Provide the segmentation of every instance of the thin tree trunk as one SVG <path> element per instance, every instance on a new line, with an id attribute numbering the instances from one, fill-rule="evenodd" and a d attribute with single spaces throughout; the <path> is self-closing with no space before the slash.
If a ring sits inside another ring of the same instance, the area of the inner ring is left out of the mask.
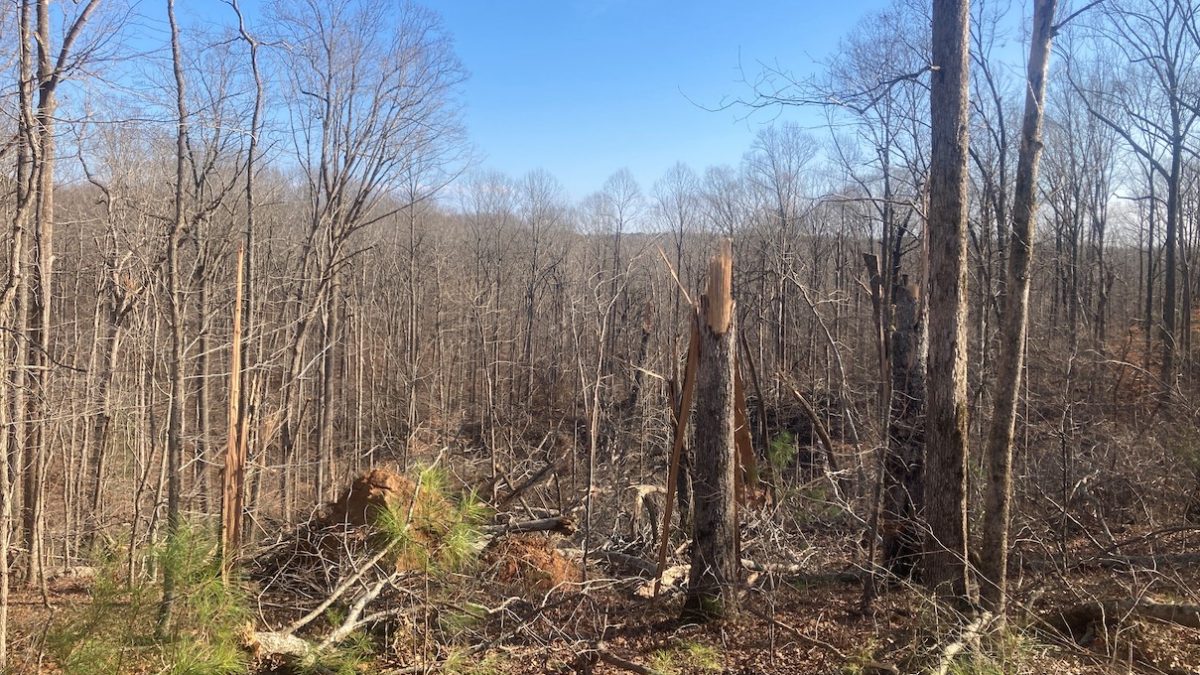
<path id="1" fill-rule="evenodd" d="M 232 327 L 227 419 L 227 441 L 222 486 L 222 531 L 223 573 L 227 574 L 236 555 L 240 540 L 240 528 L 244 497 L 246 449 L 242 439 L 242 427 L 239 419 L 242 379 L 241 369 L 243 336 L 242 331 L 244 248 L 239 248 L 237 259 L 234 309 L 232 317 Z"/>
<path id="2" fill-rule="evenodd" d="M 24 407 L 21 381 L 24 371 L 21 346 L 16 336 L 0 333 L 0 562 L 0 638 L 0 670 L 6 670 L 8 665 L 8 615 L 11 582 L 9 561 L 11 553 L 15 493 L 14 484 L 20 477 L 22 447 L 24 442 Z M 30 4 L 27 0 L 21 4 L 19 20 L 18 69 L 18 91 L 19 105 L 16 174 L 17 204 L 12 223 L 5 284 L 0 293 L 0 325 L 24 326 L 18 307 L 23 301 L 25 259 L 24 242 L 32 190 L 34 130 L 31 121 L 31 61 L 29 26 Z"/>
<path id="3" fill-rule="evenodd" d="M 176 171 L 174 189 L 174 210 L 167 242 L 167 269 L 171 322 L 170 389 L 166 459 L 167 483 L 167 517 L 168 539 L 178 537 L 182 524 L 180 509 L 182 460 L 183 452 L 182 425 L 185 392 L 184 379 L 184 329 L 180 265 L 180 241 L 184 226 L 184 193 L 187 123 L 185 88 L 179 30 L 174 11 L 174 0 L 167 0 L 167 10 L 171 33 L 172 62 L 176 87 L 177 125 L 176 144 Z M 163 570 L 163 593 L 156 630 L 160 637 L 165 636 L 170 626 L 170 616 L 175 597 L 177 583 L 175 565 L 166 565 Z"/>
<path id="4" fill-rule="evenodd" d="M 1057 0 L 1035 0 L 1027 80 L 1027 88 L 1014 196 L 1012 229 L 1006 283 L 1002 290 L 1004 311 L 993 413 L 987 446 L 989 479 L 986 490 L 986 512 L 980 559 L 984 581 L 980 595 L 987 607 L 1003 622 L 1007 591 L 1007 565 L 1012 484 L 1012 456 L 1017 406 L 1024 364 L 1030 283 L 1029 272 L 1033 251 L 1033 229 L 1037 208 L 1036 189 L 1040 154 L 1046 82 Z"/>

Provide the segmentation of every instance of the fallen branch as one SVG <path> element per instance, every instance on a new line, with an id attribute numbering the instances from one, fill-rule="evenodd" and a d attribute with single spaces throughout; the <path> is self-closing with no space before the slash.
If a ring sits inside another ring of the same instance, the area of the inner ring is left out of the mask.
<path id="1" fill-rule="evenodd" d="M 625 659 L 616 655 L 601 644 L 596 647 L 595 651 L 600 661 L 622 670 L 640 675 L 660 675 L 659 671 L 650 668 Z"/>
<path id="2" fill-rule="evenodd" d="M 374 568 L 391 550 L 391 546 L 384 546 L 374 556 L 352 574 L 345 578 L 333 591 L 327 598 L 308 613 L 285 628 L 280 634 L 292 634 L 298 631 L 312 621 L 319 617 L 363 576 L 366 572 Z"/>
<path id="3" fill-rule="evenodd" d="M 750 609 L 751 613 L 781 629 L 793 636 L 808 644 L 828 651 L 836 656 L 840 659 L 846 662 L 850 662 L 850 657 L 836 647 L 829 643 L 805 634 L 798 629 L 772 616 L 750 604 Z"/>
<path id="4" fill-rule="evenodd" d="M 360 619 L 367 605 L 376 599 L 385 588 L 399 578 L 399 572 L 394 574 L 381 578 L 352 605 L 345 619 L 340 626 L 329 634 L 320 644 L 320 649 L 326 649 L 339 643 L 345 639 L 355 630 L 371 620 L 371 616 L 364 620 Z"/>
<path id="5" fill-rule="evenodd" d="M 942 650 L 936 666 L 930 671 L 935 675 L 946 675 L 955 658 L 965 650 L 968 645 L 977 643 L 992 621 L 993 615 L 989 612 L 984 612 L 962 628 L 956 640 L 946 645 Z"/>
<path id="6" fill-rule="evenodd" d="M 1200 564 L 1200 554 L 1193 553 L 1158 554 L 1154 555 L 1117 555 L 1103 554 L 1074 560 L 1064 567 L 1068 571 L 1091 567 L 1103 569 L 1117 569 L 1130 568 L 1157 569 L 1165 567 L 1186 567 Z M 1021 563 L 1024 568 L 1035 571 L 1056 570 L 1062 568 L 1062 562 L 1053 558 L 1027 558 Z"/>
<path id="7" fill-rule="evenodd" d="M 485 526 L 481 529 L 484 533 L 493 535 L 547 531 L 557 532 L 568 535 L 576 531 L 574 520 L 567 516 L 556 516 L 528 521 L 516 522 L 500 525 Z"/>
<path id="8" fill-rule="evenodd" d="M 555 471 L 561 472 L 564 468 L 565 460 L 561 459 L 553 462 L 549 462 L 531 476 L 523 480 L 520 484 L 513 486 L 510 493 L 501 499 L 496 505 L 496 511 L 504 510 L 506 506 L 551 475 Z M 549 433 L 536 448 L 540 451 L 550 437 Z"/>
<path id="9" fill-rule="evenodd" d="M 797 388 L 789 384 L 787 388 L 798 403 L 809 419 L 825 451 L 827 473 L 833 486 L 838 492 L 839 498 L 844 498 L 851 493 L 848 480 L 841 475 L 832 440 L 827 428 L 811 404 L 801 393 Z M 781 377 L 787 377 L 782 372 Z"/>

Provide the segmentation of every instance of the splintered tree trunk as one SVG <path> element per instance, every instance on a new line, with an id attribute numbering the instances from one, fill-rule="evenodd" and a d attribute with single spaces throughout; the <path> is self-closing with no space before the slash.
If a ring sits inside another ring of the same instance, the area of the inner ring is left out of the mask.
<path id="1" fill-rule="evenodd" d="M 720 253 L 710 262 L 707 292 L 702 300 L 700 323 L 700 357 L 697 376 L 695 429 L 694 504 L 694 540 L 688 594 L 684 607 L 685 617 L 702 620 L 720 619 L 737 611 L 736 583 L 739 569 L 735 491 L 735 457 L 734 416 L 736 340 L 736 320 L 731 292 L 732 262 L 731 243 L 725 239 Z"/>
<path id="2" fill-rule="evenodd" d="M 244 498 L 245 468 L 247 450 L 242 431 L 245 427 L 240 416 L 241 393 L 243 285 L 245 247 L 239 249 L 237 258 L 234 311 L 232 317 L 232 328 L 227 419 L 227 443 L 222 486 L 222 530 L 223 572 L 227 574 L 235 558 L 240 539 L 240 528 Z"/>
<path id="3" fill-rule="evenodd" d="M 1026 95 L 1014 199 L 1011 244 L 1005 288 L 1004 312 L 993 417 L 988 438 L 988 462 L 989 470 L 981 561 L 984 581 L 981 595 L 990 610 L 1002 621 L 1006 598 L 1007 564 L 1012 474 L 1012 451 L 1018 395 L 1022 378 L 1029 297 L 1029 268 L 1032 255 L 1032 227 L 1036 212 L 1036 190 L 1045 94 L 1045 83 L 1057 0 L 1035 0 Z"/>
<path id="4" fill-rule="evenodd" d="M 925 459 L 925 507 L 929 530 L 925 546 L 923 581 L 946 600 L 965 599 L 967 590 L 966 557 L 966 474 L 968 445 L 966 299 L 967 215 L 969 0 L 932 0 L 931 151 L 927 232 L 929 253 L 928 316 L 930 329 L 927 368 L 927 429 Z"/>
<path id="5" fill-rule="evenodd" d="M 334 444 L 334 428 L 336 388 L 338 363 L 339 319 L 339 310 L 338 301 L 340 290 L 340 276 L 335 272 L 331 282 L 331 292 L 326 296 L 327 313 L 324 331 L 324 347 L 322 361 L 321 406 L 319 415 L 317 496 L 318 500 L 325 500 L 332 487 L 337 485 L 336 470 L 336 458 Z"/>
<path id="6" fill-rule="evenodd" d="M 924 500 L 922 476 L 923 454 L 925 439 L 925 406 L 926 330 L 918 288 L 905 282 L 894 290 L 894 327 L 891 337 L 892 372 L 891 405 L 888 445 L 884 462 L 884 493 L 881 525 L 883 564 L 889 572 L 901 578 L 911 577 L 920 556 L 923 537 L 918 517 Z"/>

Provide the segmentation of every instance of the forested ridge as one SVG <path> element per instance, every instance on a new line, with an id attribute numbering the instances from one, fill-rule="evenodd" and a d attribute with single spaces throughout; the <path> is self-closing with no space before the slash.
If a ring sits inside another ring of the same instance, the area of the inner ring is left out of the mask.
<path id="1" fill-rule="evenodd" d="M 811 76 L 760 63 L 724 100 L 698 103 L 756 124 L 753 144 L 720 166 L 673 165 L 649 182 L 620 167 L 592 193 L 577 199 L 547 170 L 514 176 L 487 169 L 464 121 L 466 71 L 437 12 L 421 4 L 380 0 L 209 1 L 203 22 L 172 2 L 14 0 L 0 5 L 0 213 L 0 458 L 0 661 L 13 672 L 412 672 L 1193 673 L 1200 662 L 1200 449 L 1198 272 L 1189 265 L 1200 248 L 1200 4 L 1187 0 L 893 1 L 868 13 Z"/>

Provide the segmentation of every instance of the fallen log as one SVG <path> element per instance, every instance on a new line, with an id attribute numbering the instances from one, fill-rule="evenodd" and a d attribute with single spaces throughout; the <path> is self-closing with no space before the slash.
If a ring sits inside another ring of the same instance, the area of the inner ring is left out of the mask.
<path id="1" fill-rule="evenodd" d="M 827 583 L 832 582 L 853 584 L 863 582 L 863 575 L 857 572 L 847 571 L 824 573 L 814 573 L 806 572 L 807 567 L 797 564 L 771 563 L 762 563 L 747 559 L 741 559 L 741 564 L 744 569 L 754 572 L 773 574 L 795 578 L 811 583 Z"/>
<path id="2" fill-rule="evenodd" d="M 1096 634 L 1097 625 L 1112 628 L 1131 618 L 1149 619 L 1196 629 L 1200 629 L 1200 605 L 1163 603 L 1131 599 L 1097 601 L 1084 603 L 1062 610 L 1050 612 L 1044 619 L 1045 623 L 1076 642 L 1086 642 L 1089 637 Z"/>
<path id="3" fill-rule="evenodd" d="M 633 570 L 640 576 L 644 576 L 650 578 L 654 576 L 657 570 L 656 566 L 651 562 L 635 556 L 613 551 L 598 550 L 591 552 L 593 556 L 606 562 L 622 567 Z"/>
<path id="4" fill-rule="evenodd" d="M 1075 570 L 1083 568 L 1116 569 L 1132 568 L 1155 569 L 1170 567 L 1188 567 L 1200 564 L 1200 554 L 1190 553 L 1169 553 L 1154 555 L 1128 555 L 1104 554 L 1075 559 L 1065 564 L 1066 570 Z M 1026 569 L 1033 571 L 1057 570 L 1063 567 L 1062 561 L 1054 558 L 1028 558 L 1022 561 L 1022 566 Z"/>
<path id="5" fill-rule="evenodd" d="M 293 659 L 303 659 L 315 652 L 316 647 L 306 640 L 287 632 L 279 631 L 251 631 L 244 636 L 244 646 L 258 659 L 274 657 L 287 657 Z"/>
<path id="6" fill-rule="evenodd" d="M 552 472 L 562 472 L 565 468 L 565 460 L 561 459 L 554 462 L 549 462 L 536 472 L 511 488 L 511 492 L 499 500 L 496 506 L 496 510 L 502 510 L 512 502 L 520 497 L 530 489 L 552 475 Z"/>

